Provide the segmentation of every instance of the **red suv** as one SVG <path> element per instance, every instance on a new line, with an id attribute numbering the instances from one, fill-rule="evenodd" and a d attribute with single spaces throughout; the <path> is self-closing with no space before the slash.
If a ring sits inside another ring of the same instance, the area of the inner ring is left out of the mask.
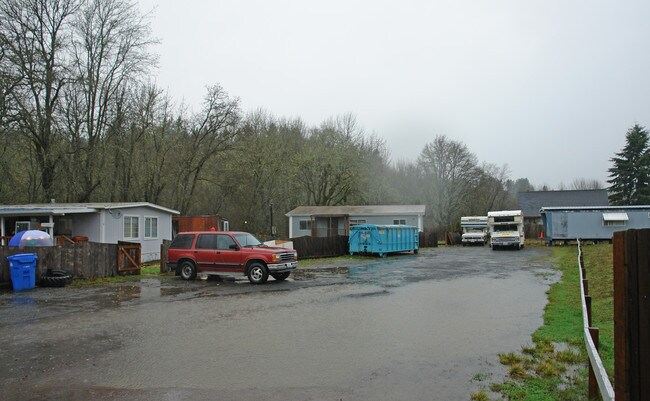
<path id="1" fill-rule="evenodd" d="M 257 238 L 247 232 L 225 232 L 208 231 L 204 232 L 187 232 L 179 233 L 172 242 L 167 252 L 167 265 L 185 280 L 193 280 L 197 274 L 241 273 L 247 276 L 250 282 L 254 284 L 261 284 L 267 281 L 269 275 L 279 281 L 285 280 L 298 265 L 297 254 L 295 250 L 263 245 Z"/>

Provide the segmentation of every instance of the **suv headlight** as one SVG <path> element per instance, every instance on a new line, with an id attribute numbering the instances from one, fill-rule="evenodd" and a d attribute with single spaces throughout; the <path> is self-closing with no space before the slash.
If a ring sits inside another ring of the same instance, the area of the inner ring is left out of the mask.
<path id="1" fill-rule="evenodd" d="M 273 254 L 271 257 L 272 262 L 279 262 L 281 259 L 279 254 Z"/>

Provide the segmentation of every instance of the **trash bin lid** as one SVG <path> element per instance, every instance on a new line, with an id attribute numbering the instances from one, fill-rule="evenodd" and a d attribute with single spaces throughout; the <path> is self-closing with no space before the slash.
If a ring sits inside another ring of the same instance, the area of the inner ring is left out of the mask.
<path id="1" fill-rule="evenodd" d="M 7 259 L 14 262 L 25 263 L 31 263 L 37 260 L 37 255 L 33 253 L 21 253 L 23 254 L 18 254 L 7 256 Z"/>

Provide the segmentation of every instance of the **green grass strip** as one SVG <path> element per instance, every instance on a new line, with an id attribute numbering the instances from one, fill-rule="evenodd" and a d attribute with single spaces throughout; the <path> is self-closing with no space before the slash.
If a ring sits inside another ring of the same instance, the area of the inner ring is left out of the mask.
<path id="1" fill-rule="evenodd" d="M 544 311 L 544 324 L 531 336 L 535 346 L 522 347 L 520 354 L 509 353 L 499 356 L 502 364 L 509 365 L 508 371 L 510 379 L 503 383 L 491 385 L 491 390 L 499 392 L 509 400 L 536 401 L 565 400 L 583 400 L 587 398 L 587 356 L 584 345 L 579 279 L 577 247 L 573 246 L 553 247 L 553 262 L 562 275 L 559 281 L 551 285 L 548 291 L 548 302 Z M 612 244 L 590 245 L 583 246 L 584 258 L 592 303 L 593 326 L 600 328 L 600 345 L 599 352 L 611 381 L 613 377 L 613 291 Z"/>

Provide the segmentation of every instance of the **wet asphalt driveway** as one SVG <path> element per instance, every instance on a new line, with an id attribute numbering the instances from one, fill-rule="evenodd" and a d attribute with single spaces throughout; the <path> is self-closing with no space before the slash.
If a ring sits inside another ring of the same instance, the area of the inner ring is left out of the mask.
<path id="1" fill-rule="evenodd" d="M 0 292 L 0 386 L 3 399 L 41 399 L 82 400 L 92 399 L 179 400 L 468 400 L 471 392 L 488 385 L 489 380 L 499 380 L 503 372 L 496 353 L 513 351 L 530 342 L 530 334 L 541 324 L 547 286 L 556 278 L 544 257 L 548 255 L 545 249 L 494 252 L 486 248 L 438 248 L 411 255 L 371 258 L 343 269 L 305 269 L 283 283 L 271 280 L 264 286 L 252 286 L 243 276 L 233 280 L 197 280 L 185 283 L 175 276 L 90 288 L 39 288 L 24 293 Z"/>

